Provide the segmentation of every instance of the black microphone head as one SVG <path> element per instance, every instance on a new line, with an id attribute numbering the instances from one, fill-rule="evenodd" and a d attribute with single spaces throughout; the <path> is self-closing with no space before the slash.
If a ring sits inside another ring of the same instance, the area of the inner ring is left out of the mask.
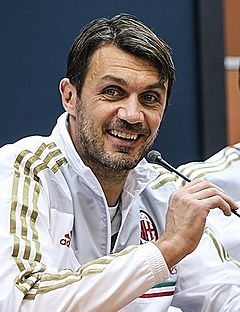
<path id="1" fill-rule="evenodd" d="M 158 163 L 160 159 L 161 160 L 162 159 L 161 154 L 161 153 L 155 150 L 151 150 L 146 156 L 146 160 L 151 163 Z"/>

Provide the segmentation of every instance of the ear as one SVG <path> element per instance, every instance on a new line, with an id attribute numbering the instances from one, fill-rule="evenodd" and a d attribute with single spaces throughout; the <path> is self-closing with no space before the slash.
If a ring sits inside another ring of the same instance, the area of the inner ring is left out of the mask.
<path id="1" fill-rule="evenodd" d="M 66 112 L 67 112 L 75 117 L 76 117 L 76 109 L 77 93 L 76 89 L 70 82 L 68 78 L 63 78 L 60 82 L 59 86 L 59 90 L 61 95 L 62 104 Z"/>

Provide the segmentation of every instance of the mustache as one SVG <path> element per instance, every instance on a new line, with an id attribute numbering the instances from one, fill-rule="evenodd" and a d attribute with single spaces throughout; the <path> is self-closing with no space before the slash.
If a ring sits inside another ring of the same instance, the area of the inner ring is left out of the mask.
<path id="1" fill-rule="evenodd" d="M 117 121 L 111 122 L 105 127 L 108 129 L 124 130 L 131 131 L 131 132 L 143 135 L 147 135 L 150 133 L 150 129 L 148 128 L 143 127 L 142 123 L 131 124 L 124 120 L 119 119 L 115 120 Z"/>

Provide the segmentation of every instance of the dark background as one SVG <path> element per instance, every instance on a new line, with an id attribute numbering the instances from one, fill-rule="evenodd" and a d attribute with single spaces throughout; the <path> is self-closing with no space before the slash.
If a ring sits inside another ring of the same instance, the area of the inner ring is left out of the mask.
<path id="1" fill-rule="evenodd" d="M 154 147 L 161 151 L 163 157 L 174 165 L 178 165 L 185 162 L 203 159 L 225 145 L 225 132 L 217 133 L 216 137 L 211 138 L 210 147 L 204 148 L 206 140 L 218 126 L 211 124 L 220 119 L 220 127 L 224 128 L 224 106 L 217 110 L 218 116 L 214 112 L 206 128 L 206 110 L 208 115 L 215 103 L 208 103 L 204 99 L 209 97 L 204 88 L 208 83 L 204 77 L 203 72 L 204 59 L 208 59 L 210 47 L 206 42 L 203 34 L 205 30 L 211 36 L 210 27 L 206 30 L 202 28 L 217 24 L 215 20 L 221 18 L 221 6 L 214 4 L 209 6 L 209 2 L 189 0 L 150 0 L 112 1 L 108 0 L 68 1 L 56 0 L 46 1 L 8 1 L 2 0 L 0 11 L 0 73 L 1 99 L 0 122 L 0 145 L 13 142 L 21 137 L 35 134 L 48 135 L 53 127 L 59 114 L 63 111 L 58 92 L 58 83 L 65 74 L 66 58 L 73 40 L 77 35 L 82 26 L 97 17 L 108 17 L 123 12 L 134 14 L 142 20 L 163 38 L 172 47 L 176 68 L 176 79 L 171 100 L 171 104 L 164 119 L 156 142 Z M 213 42 L 213 46 L 222 45 L 220 36 L 220 42 Z M 214 93 L 209 98 L 215 99 Z M 208 133 L 203 134 L 205 127 Z M 209 93 L 213 88 L 207 88 Z M 208 21 L 204 22 L 207 14 Z M 204 8 L 208 3 L 208 10 Z M 217 93 L 221 92 L 217 86 Z"/>

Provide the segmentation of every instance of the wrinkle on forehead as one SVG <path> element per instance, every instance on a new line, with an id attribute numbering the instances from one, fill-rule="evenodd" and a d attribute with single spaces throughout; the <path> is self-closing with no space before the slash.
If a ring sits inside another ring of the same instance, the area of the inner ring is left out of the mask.
<path id="1" fill-rule="evenodd" d="M 123 80 L 129 76 L 131 80 L 140 81 L 148 80 L 148 84 L 155 84 L 161 81 L 161 86 L 158 87 L 163 87 L 164 84 L 161 78 L 160 74 L 158 70 L 152 63 L 145 59 L 135 56 L 120 49 L 113 45 L 108 45 L 100 48 L 95 52 L 93 56 L 89 67 L 88 76 L 91 80 L 96 78 L 97 76 L 101 77 L 109 75 L 113 75 L 120 79 L 121 77 Z"/>

